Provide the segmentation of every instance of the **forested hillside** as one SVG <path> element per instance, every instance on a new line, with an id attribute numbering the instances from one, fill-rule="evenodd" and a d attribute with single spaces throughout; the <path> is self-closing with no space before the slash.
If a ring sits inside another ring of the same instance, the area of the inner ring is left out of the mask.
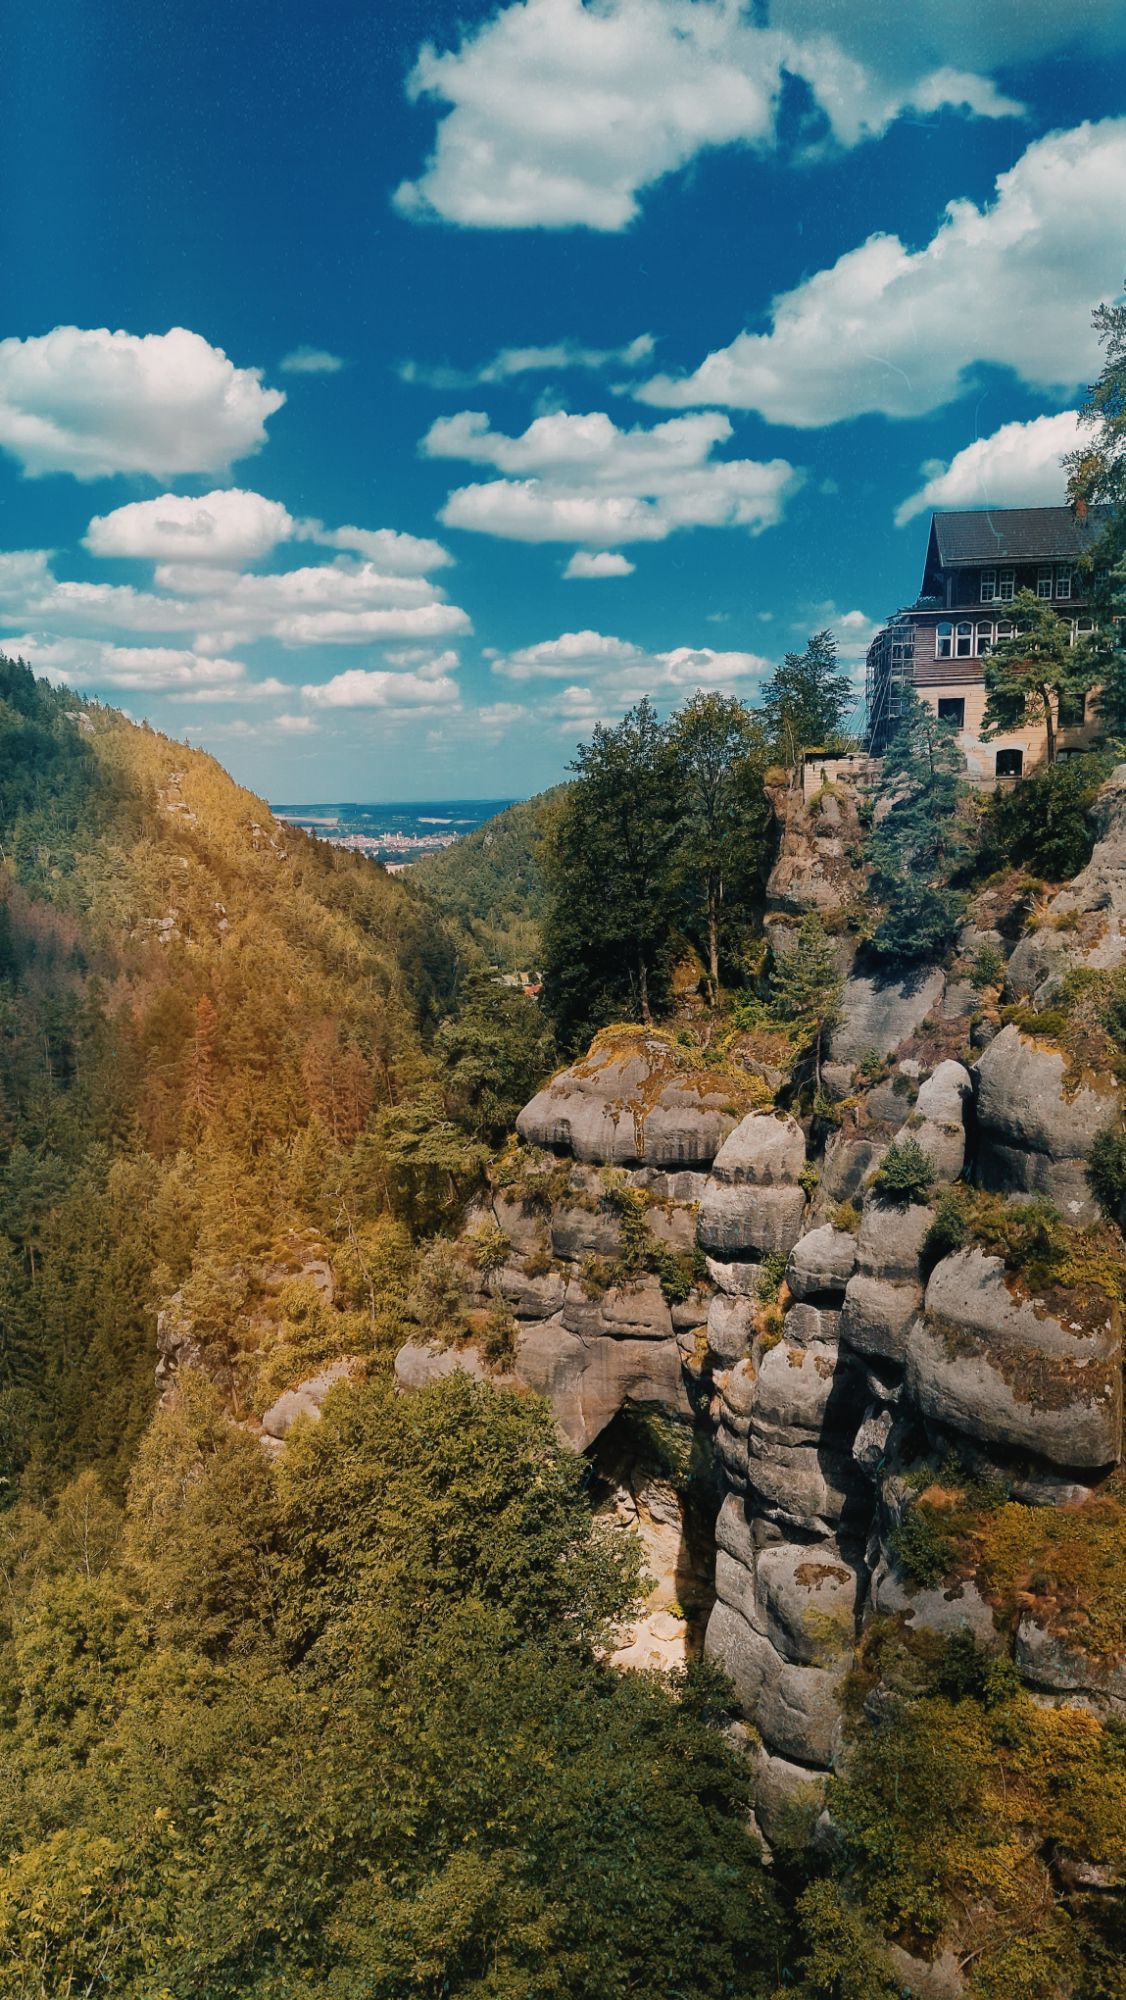
<path id="1" fill-rule="evenodd" d="M 550 1040 L 529 1002 L 459 975 L 457 941 L 425 904 L 375 866 L 281 829 L 208 758 L 48 686 L 8 660 L 0 664 L 0 948 L 3 1507 L 0 1511 L 0 1992 L 13 2000 L 112 1995 L 115 2000 L 402 2000 L 403 1995 L 665 1996 L 671 1985 L 703 1995 L 770 1993 L 786 1956 L 785 1928 L 746 1827 L 747 1775 L 722 1738 L 725 1694 L 701 1671 L 677 1686 L 621 1676 L 605 1664 L 605 1639 L 637 1595 L 637 1552 L 592 1522 L 585 1462 L 562 1448 L 545 1405 L 454 1378 L 407 1402 L 390 1390 L 388 1361 L 406 1332 L 440 1319 L 449 1279 L 431 1232 L 451 1228 L 489 1150 L 552 1061 Z M 282 1446 L 295 1384 L 336 1381 L 322 1421 Z"/>
<path id="2" fill-rule="evenodd" d="M 421 860 L 411 871 L 412 885 L 417 885 L 475 941 L 487 962 L 505 973 L 538 968 L 543 951 L 542 928 L 547 898 L 540 850 L 565 790 L 558 787 L 512 806 L 450 848 Z"/>

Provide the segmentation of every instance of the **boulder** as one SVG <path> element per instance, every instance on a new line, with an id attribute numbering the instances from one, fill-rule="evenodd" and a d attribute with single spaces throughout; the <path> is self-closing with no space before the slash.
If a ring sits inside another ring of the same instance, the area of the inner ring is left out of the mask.
<path id="1" fill-rule="evenodd" d="M 705 1262 L 708 1275 L 713 1284 L 726 1295 L 737 1297 L 755 1297 L 762 1278 L 761 1265 L 757 1262 L 738 1260 L 728 1260 L 706 1256 Z"/>
<path id="2" fill-rule="evenodd" d="M 899 1363 L 906 1359 L 910 1329 L 923 1303 L 923 1287 L 920 1283 L 872 1277 L 859 1273 L 850 1280 L 846 1291 L 839 1329 L 840 1339 L 857 1352 Z"/>
<path id="3" fill-rule="evenodd" d="M 878 1478 L 888 1447 L 888 1441 L 894 1425 L 893 1411 L 881 1401 L 874 1401 L 866 1410 L 853 1438 L 850 1457 L 866 1479 L 874 1481 Z M 866 1385 L 871 1389 L 872 1383 L 869 1375 Z"/>
<path id="4" fill-rule="evenodd" d="M 568 1283 L 562 1305 L 562 1323 L 568 1331 L 590 1339 L 598 1337 L 668 1340 L 674 1331 L 669 1307 L 656 1278 L 646 1277 L 629 1284 L 614 1286 L 590 1296 L 584 1286 L 575 1281 Z"/>
<path id="5" fill-rule="evenodd" d="M 857 1238 L 826 1223 L 802 1236 L 791 1251 L 786 1272 L 786 1280 L 794 1297 L 800 1301 L 841 1297 L 855 1266 L 857 1255 Z"/>
<path id="6" fill-rule="evenodd" d="M 1094 1220 L 1099 1210 L 1086 1181 L 1085 1164 L 1095 1138 L 1117 1113 L 1117 1093 L 1111 1078 L 1073 1090 L 1065 1084 L 1067 1060 L 1061 1051 L 1029 1038 L 1011 1023 L 984 1050 L 977 1064 L 978 1089 L 979 1171 L 984 1184 L 997 1190 L 1045 1194 L 1073 1221 Z"/>
<path id="7" fill-rule="evenodd" d="M 544 1323 L 520 1328 L 512 1370 L 519 1382 L 550 1400 L 561 1437 L 576 1450 L 586 1450 L 627 1402 L 658 1406 L 669 1415 L 692 1416 L 684 1380 L 681 1356 L 675 1339 L 584 1338 L 569 1331 L 558 1315 Z"/>
<path id="8" fill-rule="evenodd" d="M 946 982 L 941 969 L 923 967 L 890 979 L 879 974 L 855 974 L 844 983 L 840 1024 L 832 1033 L 830 1054 L 834 1061 L 856 1062 L 872 1050 L 882 1055 L 890 1054 L 910 1037 L 941 1000 Z"/>
<path id="9" fill-rule="evenodd" d="M 621 1245 L 621 1226 L 619 1218 L 608 1209 L 598 1208 L 594 1209 L 573 1205 L 559 1205 L 552 1211 L 550 1223 L 551 1250 L 556 1257 L 568 1261 L 578 1261 L 588 1254 L 612 1258 L 618 1255 Z"/>
<path id="10" fill-rule="evenodd" d="M 803 1302 L 793 1304 L 786 1314 L 784 1322 L 784 1338 L 792 1346 L 807 1346 L 816 1342 L 837 1343 L 840 1314 L 838 1310 Z"/>
<path id="11" fill-rule="evenodd" d="M 747 1354 L 753 1337 L 756 1312 L 754 1301 L 747 1299 L 735 1298 L 719 1294 L 712 1298 L 707 1313 L 707 1331 L 709 1348 L 721 1362 L 731 1363 L 739 1360 Z"/>
<path id="12" fill-rule="evenodd" d="M 489 1379 L 489 1371 L 479 1351 L 473 1347 L 437 1347 L 422 1340 L 407 1342 L 396 1354 L 394 1365 L 396 1385 L 400 1390 L 409 1391 L 423 1388 L 433 1381 L 461 1372 L 476 1380 Z M 277 1409 L 276 1404 L 263 1420 L 264 1427 Z"/>
<path id="13" fill-rule="evenodd" d="M 753 1775 L 755 1815 L 764 1836 L 772 1847 L 807 1852 L 825 1802 L 826 1780 L 824 1773 L 815 1772 L 760 1748 L 755 1758 Z"/>
<path id="14" fill-rule="evenodd" d="M 548 1224 L 543 1210 L 531 1203 L 504 1193 L 496 1193 L 491 1206 L 468 1218 L 470 1232 L 493 1223 L 501 1230 L 514 1250 L 520 1255 L 529 1256 L 548 1248 Z"/>
<path id="15" fill-rule="evenodd" d="M 566 1280 L 561 1273 L 553 1270 L 535 1275 L 530 1275 L 520 1263 L 508 1263 L 496 1273 L 495 1285 L 516 1318 L 534 1320 L 549 1317 L 562 1306 L 567 1288 Z"/>
<path id="16" fill-rule="evenodd" d="M 656 1203 L 648 1209 L 645 1219 L 651 1237 L 659 1244 L 677 1254 L 690 1254 L 696 1245 L 697 1221 L 696 1207 L 680 1203 Z"/>
<path id="17" fill-rule="evenodd" d="M 888 1077 L 873 1087 L 863 1099 L 863 1109 L 867 1123 L 885 1126 L 894 1132 L 900 1129 L 914 1109 L 912 1091 L 903 1085 L 903 1080 Z"/>
<path id="18" fill-rule="evenodd" d="M 740 1710 L 757 1728 L 769 1751 L 807 1764 L 827 1769 L 842 1710 L 840 1673 L 787 1663 L 737 1609 L 718 1598 L 709 1617 L 704 1650 L 732 1680 Z"/>
<path id="19" fill-rule="evenodd" d="M 969 1632 L 979 1645 L 994 1653 L 1004 1651 L 1005 1641 L 995 1624 L 992 1609 L 981 1595 L 972 1579 L 959 1579 L 945 1588 L 923 1588 L 910 1583 L 885 1556 L 873 1574 L 871 1586 L 872 1609 L 876 1615 L 896 1618 L 908 1631 L 928 1631 L 945 1640 Z"/>
<path id="20" fill-rule="evenodd" d="M 1121 1336 L 1116 1313 L 1108 1300 L 1093 1308 L 1090 1297 L 1050 1312 L 1042 1300 L 1023 1296 L 1000 1260 L 973 1248 L 941 1260 L 927 1285 L 925 1315 L 911 1327 L 907 1358 L 908 1393 L 924 1417 L 986 1442 L 1033 1453 L 1063 1467 L 1099 1467 L 1113 1464 L 1120 1456 L 1122 1428 Z"/>
<path id="21" fill-rule="evenodd" d="M 717 1551 L 724 1554 L 736 1565 L 753 1572 L 755 1555 L 753 1529 L 739 1496 L 729 1494 L 724 1500 L 718 1513 L 714 1532 Z"/>
<path id="22" fill-rule="evenodd" d="M 818 1193 L 820 1201 L 833 1203 L 849 1201 L 860 1195 L 868 1181 L 887 1151 L 890 1142 L 886 1139 L 861 1138 L 848 1131 L 840 1131 L 830 1140 L 825 1150 Z"/>
<path id="23" fill-rule="evenodd" d="M 678 1301 L 670 1306 L 671 1321 L 674 1331 L 687 1332 L 704 1326 L 708 1318 L 711 1293 L 702 1287 L 694 1287 L 685 1299 Z"/>
<path id="24" fill-rule="evenodd" d="M 856 1477 L 847 1453 L 809 1444 L 780 1443 L 749 1428 L 743 1462 L 743 1480 L 759 1511 L 782 1528 L 831 1536 L 856 1490 Z"/>
<path id="25" fill-rule="evenodd" d="M 815 1666 L 838 1660 L 854 1644 L 856 1612 L 862 1592 L 859 1571 L 843 1559 L 835 1542 L 817 1544 L 781 1542 L 759 1552 L 755 1565 L 755 1621 L 780 1656 L 795 1664 Z"/>
<path id="26" fill-rule="evenodd" d="M 518 1135 L 528 1143 L 570 1152 L 580 1161 L 635 1167 L 695 1168 L 708 1166 L 737 1122 L 730 1109 L 730 1090 L 708 1073 L 694 1069 L 687 1055 L 665 1036 L 640 1031 L 611 1032 L 597 1038 L 588 1055 L 552 1079 L 521 1111 L 516 1121 Z"/>
<path id="27" fill-rule="evenodd" d="M 701 1198 L 708 1179 L 707 1172 L 689 1170 L 667 1171 L 660 1169 L 644 1167 L 627 1170 L 626 1178 L 630 1186 L 652 1195 L 656 1201 L 690 1205 L 697 1204 Z"/>
<path id="28" fill-rule="evenodd" d="M 800 1234 L 807 1202 L 802 1188 L 792 1185 L 762 1186 L 725 1184 L 713 1180 L 706 1191 L 697 1217 L 697 1242 L 706 1250 L 734 1257 L 751 1250 L 761 1255 L 787 1252 Z"/>
<path id="29" fill-rule="evenodd" d="M 284 1439 L 299 1417 L 320 1418 L 324 1401 L 332 1388 L 353 1375 L 360 1364 L 350 1358 L 340 1358 L 330 1363 L 316 1374 L 282 1395 L 262 1416 L 262 1429 L 270 1438 Z M 397 1379 L 400 1374 L 396 1363 Z"/>
<path id="30" fill-rule="evenodd" d="M 941 1124 L 929 1119 L 911 1123 L 908 1136 L 931 1161 L 938 1182 L 951 1183 L 960 1178 L 964 1167 L 966 1151 L 966 1135 L 963 1125 Z"/>
<path id="31" fill-rule="evenodd" d="M 712 1179 L 731 1186 L 777 1187 L 793 1184 L 804 1167 L 806 1154 L 804 1133 L 796 1120 L 785 1114 L 751 1114 L 743 1119 L 730 1134 L 716 1155 L 712 1169 Z"/>
<path id="32" fill-rule="evenodd" d="M 791 1346 L 784 1340 L 766 1351 L 759 1364 L 751 1413 L 754 1430 L 789 1443 L 811 1439 L 820 1440 L 828 1430 L 838 1431 L 848 1423 L 849 1370 L 846 1362 L 843 1370 L 836 1345 Z"/>
<path id="33" fill-rule="evenodd" d="M 1052 1632 L 1026 1612 L 1018 1626 L 1015 1647 L 1015 1660 L 1023 1680 L 1037 1690 L 1054 1695 L 1075 1697 L 1090 1703 L 1097 1711 L 1126 1716 L 1126 1633 L 1118 1658 L 1097 1658 L 1084 1652 L 1080 1646 L 1068 1643 L 1066 1637 Z"/>
<path id="34" fill-rule="evenodd" d="M 897 1206 L 868 1199 L 863 1210 L 857 1249 L 857 1262 L 860 1273 L 871 1278 L 889 1279 L 894 1281 L 917 1280 L 921 1278 L 924 1241 L 933 1220 L 932 1210 L 924 1204 Z"/>

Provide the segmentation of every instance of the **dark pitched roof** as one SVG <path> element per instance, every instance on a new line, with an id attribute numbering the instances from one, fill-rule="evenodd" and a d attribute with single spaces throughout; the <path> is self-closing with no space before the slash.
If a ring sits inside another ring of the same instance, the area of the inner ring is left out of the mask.
<path id="1" fill-rule="evenodd" d="M 935 513 L 932 528 L 939 563 L 944 567 L 950 565 L 1074 557 L 1086 551 L 1108 510 L 1094 508 L 1088 523 L 1079 523 L 1068 506 L 1028 508 L 1003 508 Z"/>

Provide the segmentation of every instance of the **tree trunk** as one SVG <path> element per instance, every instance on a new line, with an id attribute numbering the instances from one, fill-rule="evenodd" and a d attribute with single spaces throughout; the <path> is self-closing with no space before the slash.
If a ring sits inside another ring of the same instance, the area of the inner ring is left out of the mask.
<path id="1" fill-rule="evenodd" d="M 708 973 L 709 1003 L 713 1010 L 718 1005 L 719 989 L 718 964 L 718 927 L 717 898 L 714 890 L 709 886 L 707 911 L 709 963 Z"/>
<path id="2" fill-rule="evenodd" d="M 1047 744 L 1047 763 L 1050 769 L 1056 760 L 1056 740 L 1055 727 L 1052 710 L 1050 690 L 1046 687 L 1041 690 L 1044 709 Z"/>
<path id="3" fill-rule="evenodd" d="M 638 949 L 638 979 L 639 997 L 642 1020 L 643 1024 L 648 1027 L 652 1026 L 652 1017 L 649 1000 L 648 981 L 648 972 L 643 948 Z"/>

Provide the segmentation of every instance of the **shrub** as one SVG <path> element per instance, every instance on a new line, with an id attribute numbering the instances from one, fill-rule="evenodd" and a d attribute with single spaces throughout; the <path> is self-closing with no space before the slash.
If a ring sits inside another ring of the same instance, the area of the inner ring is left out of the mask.
<path id="1" fill-rule="evenodd" d="M 1005 960 L 999 949 L 991 943 L 987 942 L 979 947 L 973 958 L 970 975 L 971 983 L 979 989 L 1001 984 L 1005 973 Z"/>
<path id="2" fill-rule="evenodd" d="M 912 1138 L 893 1143 L 874 1175 L 873 1187 L 885 1199 L 900 1205 L 926 1201 L 934 1185 L 936 1169 L 927 1153 Z"/>
<path id="3" fill-rule="evenodd" d="M 755 1297 L 763 1303 L 768 1303 L 776 1299 L 779 1286 L 784 1278 L 788 1260 L 786 1254 L 779 1252 L 772 1252 L 764 1256 L 754 1288 Z"/>
<path id="4" fill-rule="evenodd" d="M 965 1247 L 968 1233 L 967 1222 L 963 1206 L 952 1193 L 946 1192 L 940 1197 L 924 1241 L 924 1253 L 933 1263 Z"/>
<path id="5" fill-rule="evenodd" d="M 1087 1175 L 1092 1191 L 1105 1211 L 1116 1219 L 1126 1198 L 1126 1130 L 1108 1127 L 1097 1135 L 1088 1160 Z"/>
<path id="6" fill-rule="evenodd" d="M 915 1503 L 887 1539 L 891 1553 L 910 1579 L 925 1588 L 933 1588 L 943 1580 L 957 1557 L 957 1545 L 944 1528 L 937 1513 L 924 1503 Z"/>

